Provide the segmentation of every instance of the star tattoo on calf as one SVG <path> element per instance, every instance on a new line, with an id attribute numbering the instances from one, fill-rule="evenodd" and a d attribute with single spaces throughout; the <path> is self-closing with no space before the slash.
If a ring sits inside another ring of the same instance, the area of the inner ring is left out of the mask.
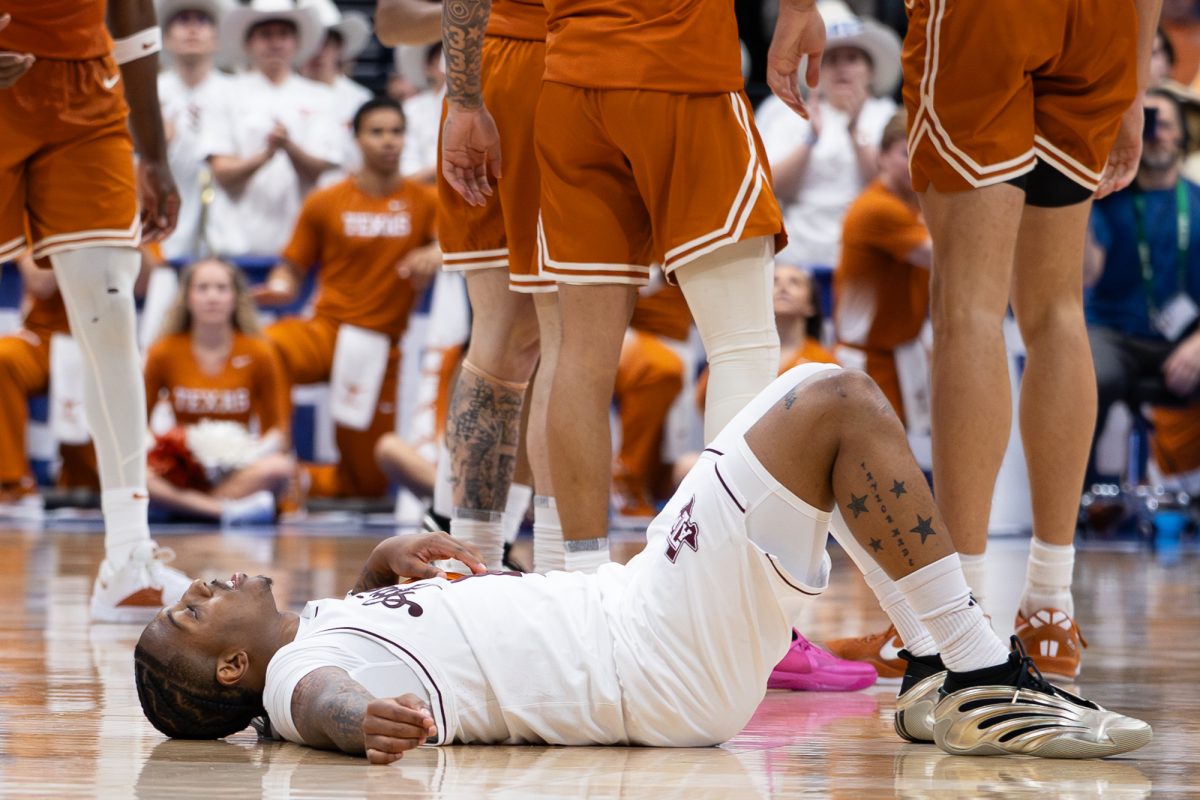
<path id="1" fill-rule="evenodd" d="M 857 496 L 851 493 L 852 498 L 850 503 L 847 508 L 854 513 L 854 518 L 857 519 L 862 513 L 868 513 L 868 509 L 866 505 L 867 496 Z"/>
<path id="2" fill-rule="evenodd" d="M 878 552 L 882 550 L 882 541 L 876 538 L 872 538 L 869 543 L 870 546 L 874 552 Z"/>
<path id="3" fill-rule="evenodd" d="M 907 492 L 904 482 L 896 480 L 894 480 L 892 489 L 890 491 L 898 498 Z"/>
<path id="4" fill-rule="evenodd" d="M 921 535 L 921 543 L 924 544 L 928 536 L 935 535 L 936 533 L 932 526 L 932 517 L 928 518 L 923 518 L 918 513 L 917 518 L 918 521 L 916 526 L 909 531 Z"/>

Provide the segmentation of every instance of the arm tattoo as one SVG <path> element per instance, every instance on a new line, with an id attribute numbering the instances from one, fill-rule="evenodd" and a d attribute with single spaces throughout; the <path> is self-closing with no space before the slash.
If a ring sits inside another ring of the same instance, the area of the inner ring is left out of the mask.
<path id="1" fill-rule="evenodd" d="M 373 698 L 362 685 L 350 678 L 345 671 L 335 667 L 325 667 L 309 673 L 297 684 L 292 697 L 292 713 L 295 726 L 308 745 L 322 749 L 334 749 L 353 754 L 363 754 L 365 750 L 362 725 L 367 706 Z"/>
<path id="2" fill-rule="evenodd" d="M 451 459 L 451 478 L 454 508 L 503 513 L 516 464 L 520 440 L 521 413 L 524 400 L 523 392 L 508 385 L 488 380 L 465 367 L 460 372 L 447 420 L 446 440 Z"/>
<path id="3" fill-rule="evenodd" d="M 482 106 L 481 76 L 482 47 L 491 7 L 491 0 L 445 0 L 443 8 L 443 45 L 446 61 L 446 94 L 449 101 L 467 108 L 478 108 Z"/>

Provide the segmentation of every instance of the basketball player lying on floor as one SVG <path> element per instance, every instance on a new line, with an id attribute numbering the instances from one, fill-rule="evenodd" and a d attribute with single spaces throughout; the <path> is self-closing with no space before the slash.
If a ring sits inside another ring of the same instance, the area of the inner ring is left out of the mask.
<path id="1" fill-rule="evenodd" d="M 625 565 L 607 564 L 594 575 L 493 573 L 396 585 L 397 577 L 430 575 L 429 559 L 455 555 L 482 573 L 482 565 L 455 540 L 399 537 L 381 543 L 348 597 L 309 602 L 301 615 L 278 611 L 269 578 L 238 575 L 227 582 L 195 582 L 179 602 L 165 609 L 143 632 L 134 656 L 142 710 L 160 732 L 180 738 L 219 738 L 239 731 L 265 713 L 275 734 L 293 742 L 367 756 L 373 763 L 388 763 L 423 743 L 628 744 L 683 747 L 718 744 L 739 733 L 763 698 L 768 675 L 788 647 L 799 608 L 827 586 L 826 535 L 829 527 L 860 564 L 883 567 L 899 594 L 888 610 L 910 649 L 896 713 L 896 731 L 911 741 L 934 741 L 949 753 L 1100 757 L 1136 749 L 1151 740 L 1151 728 L 1045 683 L 1020 648 L 1009 653 L 971 597 L 941 518 L 887 400 L 866 375 L 823 364 L 804 364 L 780 376 L 721 432 L 647 531 L 647 547 Z"/>

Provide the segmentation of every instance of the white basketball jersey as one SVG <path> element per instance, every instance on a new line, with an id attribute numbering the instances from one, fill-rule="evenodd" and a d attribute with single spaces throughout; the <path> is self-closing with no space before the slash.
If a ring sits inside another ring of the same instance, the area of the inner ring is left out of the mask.
<path id="1" fill-rule="evenodd" d="M 424 687 L 438 731 L 437 743 L 508 743 L 599 744 L 627 742 L 609 627 L 605 622 L 596 578 L 575 573 L 530 574 L 496 573 L 456 580 L 432 579 L 348 597 L 311 602 L 306 606 L 295 641 L 279 650 L 268 667 L 263 702 L 276 731 L 286 739 L 303 743 L 291 717 L 291 697 L 298 681 L 314 669 L 341 666 L 374 695 L 388 697 L 406 693 L 405 676 L 415 675 Z M 370 652 L 383 646 L 402 667 L 399 671 L 369 668 Z"/>

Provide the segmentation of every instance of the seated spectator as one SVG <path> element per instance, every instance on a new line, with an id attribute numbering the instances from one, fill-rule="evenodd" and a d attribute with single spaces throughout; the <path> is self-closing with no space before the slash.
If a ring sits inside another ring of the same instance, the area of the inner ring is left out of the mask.
<path id="1" fill-rule="evenodd" d="M 398 346 L 419 293 L 442 263 L 435 237 L 436 200 L 433 191 L 400 177 L 399 165 L 406 123 L 400 106 L 388 98 L 377 98 L 363 105 L 352 122 L 364 166 L 355 176 L 313 193 L 305 202 L 290 240 L 264 286 L 256 288 L 256 296 L 263 305 L 292 303 L 308 270 L 319 267 L 312 317 L 280 320 L 265 331 L 279 354 L 288 386 L 331 381 L 332 407 L 340 458 L 337 464 L 310 467 L 312 497 L 380 497 L 388 490 L 388 480 L 376 462 L 375 448 L 382 435 L 395 430 L 399 353 Z"/>
<path id="2" fill-rule="evenodd" d="M 344 149 L 345 131 L 338 126 L 333 93 L 328 87 L 297 75 L 294 68 L 308 59 L 321 43 L 322 29 L 313 8 L 298 8 L 286 0 L 254 0 L 247 6 L 238 6 L 224 15 L 220 34 L 230 60 L 248 62 L 249 69 L 233 78 L 231 86 L 203 124 L 201 150 L 210 165 L 217 189 L 208 217 L 207 233 L 216 253 L 225 257 L 276 256 L 286 242 L 305 194 L 315 186 L 322 173 L 339 165 Z"/>
<path id="3" fill-rule="evenodd" d="M 830 267 L 837 262 L 843 216 L 848 206 L 877 173 L 881 132 L 897 108 L 888 96 L 900 82 L 900 42 L 894 32 L 871 20 L 860 20 L 839 0 L 824 0 L 817 5 L 828 29 L 819 87 L 809 101 L 810 119 L 804 120 L 772 95 L 757 108 L 756 119 L 772 174 L 775 192 L 782 206 L 790 244 L 776 256 L 779 261 L 798 265 Z"/>
<path id="4" fill-rule="evenodd" d="M 233 4 L 232 0 L 162 0 L 157 8 L 162 29 L 166 68 L 158 76 L 158 90 L 168 148 L 168 158 L 181 198 L 180 212 L 175 230 L 162 244 L 163 255 L 168 259 L 194 260 L 206 251 L 205 232 L 201 230 L 203 189 L 210 176 L 204 164 L 201 135 L 206 121 L 230 90 L 232 80 L 214 67 L 215 57 L 219 49 L 218 30 L 221 18 Z"/>
<path id="5" fill-rule="evenodd" d="M 1182 159 L 1187 145 L 1179 102 L 1163 90 L 1149 91 L 1144 106 L 1152 115 L 1135 184 L 1096 203 L 1092 211 L 1085 265 L 1085 278 L 1091 285 L 1085 305 L 1098 389 L 1098 426 L 1102 427 L 1114 402 L 1138 403 L 1149 389 L 1179 405 L 1200 399 L 1200 331 L 1196 330 L 1200 300 L 1200 187 L 1180 177 Z M 1183 414 L 1159 414 L 1169 434 L 1158 439 L 1160 461 L 1171 471 L 1189 471 L 1200 459 L 1192 449 L 1198 437 L 1185 431 L 1200 425 L 1200 408 L 1191 407 Z"/>
<path id="6" fill-rule="evenodd" d="M 446 76 L 441 42 L 429 46 L 425 53 L 424 73 L 427 81 L 427 87 L 403 102 L 405 116 L 409 123 L 409 131 L 401 164 L 401 172 L 410 179 L 418 182 L 433 184 L 436 180 L 439 135 Z"/>
<path id="7" fill-rule="evenodd" d="M 676 286 L 661 284 L 657 288 L 639 294 L 620 356 L 614 391 L 620 426 L 620 446 L 615 456 L 613 500 L 618 521 L 644 521 L 656 514 L 655 497 L 668 496 L 672 487 L 664 485 L 669 478 L 671 465 L 663 463 L 662 453 L 664 432 L 669 414 L 684 385 L 685 363 L 678 350 L 687 343 L 691 325 L 691 316 L 681 290 Z"/>
<path id="8" fill-rule="evenodd" d="M 837 363 L 837 359 L 823 345 L 823 321 L 817 289 L 812 273 L 803 268 L 782 264 L 775 268 L 773 298 L 775 319 L 781 346 L 780 374 L 794 367 L 807 362 Z"/>
<path id="9" fill-rule="evenodd" d="M 0 338 L 0 515 L 42 506 L 36 483 L 29 466 L 26 439 L 29 416 L 28 401 L 30 397 L 48 392 L 51 370 L 51 337 L 57 334 L 70 335 L 67 316 L 52 270 L 39 270 L 27 253 L 17 259 L 24 290 L 22 327 L 18 331 Z M 63 461 L 59 476 L 59 486 L 63 488 L 85 488 L 98 491 L 99 486 L 95 458 L 91 445 L 59 445 Z"/>
<path id="10" fill-rule="evenodd" d="M 897 359 L 920 346 L 917 341 L 928 315 L 932 243 L 922 219 L 908 170 L 905 113 L 895 115 L 883 132 L 879 175 L 849 207 L 844 221 L 841 256 L 834 277 L 834 318 L 838 360 L 845 366 L 865 370 L 882 389 L 899 417 L 912 429 L 917 408 L 906 408 L 904 386 L 912 385 L 907 395 L 926 410 L 928 405 L 915 397 L 928 398 L 928 374 L 919 355 L 915 364 L 901 366 Z"/>
<path id="11" fill-rule="evenodd" d="M 276 507 L 275 498 L 294 476 L 294 460 L 283 452 L 287 442 L 287 422 L 283 380 L 274 351 L 261 337 L 256 315 L 241 271 L 223 261 L 205 259 L 185 269 L 176 303 L 165 319 L 160 337 L 148 351 L 145 366 L 146 398 L 152 415 L 159 401 L 166 399 L 177 426 L 158 438 L 150 454 L 147 486 L 152 503 L 173 512 L 234 524 L 272 521 Z"/>

